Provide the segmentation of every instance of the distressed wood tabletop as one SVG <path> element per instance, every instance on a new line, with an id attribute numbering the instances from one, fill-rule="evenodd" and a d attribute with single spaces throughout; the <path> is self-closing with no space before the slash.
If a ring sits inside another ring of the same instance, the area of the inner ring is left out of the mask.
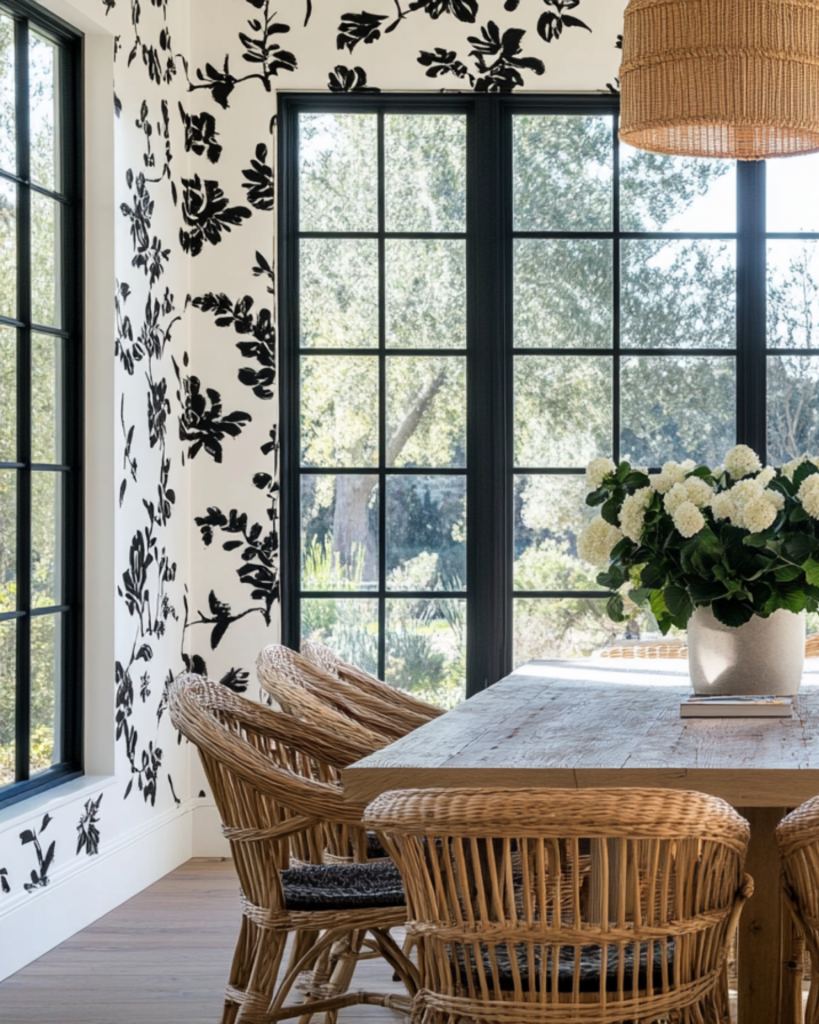
<path id="1" fill-rule="evenodd" d="M 792 807 L 819 792 L 819 662 L 809 659 L 792 719 L 680 719 L 679 704 L 690 692 L 685 661 L 607 662 L 590 660 L 530 662 L 489 689 L 344 771 L 345 794 L 355 802 L 368 801 L 387 789 L 443 786 L 586 787 L 601 786 L 652 786 L 708 792 L 741 807 Z"/>

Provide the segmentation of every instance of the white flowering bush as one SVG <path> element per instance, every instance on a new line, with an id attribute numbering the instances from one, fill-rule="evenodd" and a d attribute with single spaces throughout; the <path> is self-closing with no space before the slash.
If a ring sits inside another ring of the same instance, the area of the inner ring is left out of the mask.
<path id="1" fill-rule="evenodd" d="M 600 513 L 578 538 L 578 555 L 590 563 L 603 568 L 596 581 L 612 592 L 607 608 L 609 616 L 618 623 L 634 615 L 634 606 L 649 606 L 664 634 L 673 626 L 684 629 L 695 607 L 710 607 L 718 621 L 733 628 L 745 623 L 755 614 L 765 618 L 778 609 L 819 611 L 819 457 L 803 456 L 779 468 L 763 467 L 758 455 L 745 445 L 738 445 L 725 455 L 724 464 L 713 469 L 690 461 L 666 463 L 659 473 L 649 474 L 625 461 L 618 466 L 606 459 L 595 459 L 587 469 L 587 505 L 600 507 Z"/>

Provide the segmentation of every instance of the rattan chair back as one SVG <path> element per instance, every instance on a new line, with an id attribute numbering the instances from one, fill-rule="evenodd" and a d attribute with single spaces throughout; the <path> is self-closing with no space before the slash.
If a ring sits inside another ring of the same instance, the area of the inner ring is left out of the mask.
<path id="1" fill-rule="evenodd" d="M 413 1021 L 452 1024 L 463 1016 L 485 1024 L 599 1024 L 666 1019 L 693 1024 L 729 1021 L 726 950 L 753 883 L 742 870 L 749 837 L 748 824 L 724 801 L 698 793 L 632 789 L 586 790 L 504 790 L 442 789 L 397 791 L 383 794 L 365 809 L 364 822 L 381 832 L 401 871 L 408 900 L 409 931 L 418 937 L 421 984 Z"/>
<path id="2" fill-rule="evenodd" d="M 293 853 L 298 864 L 323 867 L 328 847 L 356 848 L 366 844 L 360 806 L 346 801 L 336 780 L 339 767 L 337 734 L 318 725 L 298 720 L 251 701 L 195 674 L 182 674 L 169 689 L 169 710 L 174 726 L 197 747 L 227 836 L 241 887 L 243 917 L 226 996 L 223 1024 L 272 1022 L 297 1016 L 304 1022 L 316 1013 L 367 1000 L 391 1006 L 395 998 L 346 992 L 367 929 L 374 935 L 377 947 L 406 979 L 412 973 L 387 930 L 403 922 L 406 913 L 401 905 L 361 910 L 288 910 L 285 878 L 292 874 Z M 316 968 L 308 988 L 311 1007 L 284 1005 L 300 973 Z M 285 978 L 278 978 L 288 934 L 296 933 Z M 344 950 L 340 969 L 334 959 L 335 944 Z"/>
<path id="3" fill-rule="evenodd" d="M 315 641 L 304 639 L 301 646 L 302 654 L 326 672 L 346 682 L 360 690 L 362 694 L 387 705 L 402 716 L 402 720 L 413 728 L 445 713 L 443 709 L 415 697 L 403 689 L 392 686 L 373 675 L 341 659 L 327 646 Z"/>
<path id="4" fill-rule="evenodd" d="M 815 797 L 799 806 L 782 820 L 775 831 L 782 865 L 782 883 L 785 900 L 790 908 L 796 927 L 797 934 L 802 937 L 809 954 L 811 963 L 811 978 L 809 994 L 804 1016 L 805 1024 L 819 1024 L 819 797 Z M 799 1000 L 797 1007 L 801 1006 L 801 991 L 798 992 Z"/>
<path id="5" fill-rule="evenodd" d="M 262 650 L 257 661 L 257 669 L 260 685 L 285 707 L 288 712 L 302 717 L 320 715 L 320 706 L 324 708 L 324 721 L 341 729 L 353 727 L 356 735 L 373 743 L 376 750 L 410 731 L 391 707 L 378 700 L 373 699 L 343 680 L 330 674 L 302 655 L 282 645 L 269 645 Z M 412 727 L 422 724 L 419 720 Z"/>

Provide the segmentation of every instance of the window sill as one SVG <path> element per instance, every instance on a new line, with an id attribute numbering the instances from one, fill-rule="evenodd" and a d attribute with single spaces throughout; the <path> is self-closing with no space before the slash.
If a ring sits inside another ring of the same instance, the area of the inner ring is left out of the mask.
<path id="1" fill-rule="evenodd" d="M 47 813 L 53 815 L 67 804 L 97 796 L 100 791 L 112 787 L 117 781 L 117 776 L 83 776 L 22 800 L 0 810 L 0 843 L 4 832 L 11 831 L 30 822 L 32 818 Z"/>

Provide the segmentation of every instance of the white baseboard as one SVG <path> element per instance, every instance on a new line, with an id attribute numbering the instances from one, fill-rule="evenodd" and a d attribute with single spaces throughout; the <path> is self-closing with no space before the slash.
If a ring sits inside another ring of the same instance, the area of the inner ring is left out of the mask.
<path id="1" fill-rule="evenodd" d="M 74 859 L 66 870 L 54 876 L 49 886 L 32 893 L 23 892 L 0 903 L 0 981 L 21 969 L 191 858 L 192 854 L 192 814 L 197 801 L 191 800 L 103 846 L 99 855 Z"/>
<path id="2" fill-rule="evenodd" d="M 231 857 L 231 852 L 229 842 L 221 833 L 221 820 L 218 810 L 213 802 L 198 800 L 193 810 L 192 817 L 192 857 Z"/>

